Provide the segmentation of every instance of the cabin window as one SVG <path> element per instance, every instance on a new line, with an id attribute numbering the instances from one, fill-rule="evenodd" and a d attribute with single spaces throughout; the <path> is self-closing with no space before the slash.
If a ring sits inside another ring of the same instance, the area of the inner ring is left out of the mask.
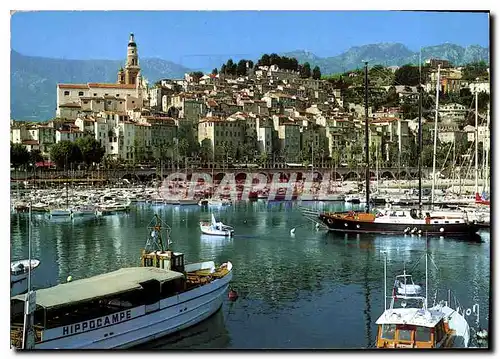
<path id="1" fill-rule="evenodd" d="M 455 221 L 456 224 L 457 222 L 457 224 L 461 222 L 457 221 Z"/>
<path id="2" fill-rule="evenodd" d="M 411 334 L 412 330 L 406 329 L 399 329 L 398 332 L 398 339 L 401 341 L 411 341 Z"/>
<path id="3" fill-rule="evenodd" d="M 448 222 L 450 221 L 445 221 L 446 224 L 450 223 Z"/>
<path id="4" fill-rule="evenodd" d="M 439 223 L 437 222 L 439 221 L 434 221 L 435 224 Z"/>
<path id="5" fill-rule="evenodd" d="M 396 326 L 391 324 L 383 324 L 382 327 L 382 333 L 381 335 L 382 339 L 394 340 L 395 338 L 395 334 Z"/>
<path id="6" fill-rule="evenodd" d="M 430 328 L 424 327 L 417 327 L 416 329 L 415 336 L 415 340 L 419 342 L 430 342 L 431 340 L 431 333 Z"/>

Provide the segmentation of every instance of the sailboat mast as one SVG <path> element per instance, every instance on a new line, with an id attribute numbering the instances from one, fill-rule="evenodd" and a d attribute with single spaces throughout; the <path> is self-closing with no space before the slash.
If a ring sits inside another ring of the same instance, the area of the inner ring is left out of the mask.
<path id="1" fill-rule="evenodd" d="M 368 115 L 368 62 L 365 62 L 365 146 L 366 168 L 366 213 L 370 212 L 369 211 L 370 204 L 369 200 L 370 186 L 369 153 L 369 125 L 368 120 L 369 122 Z"/>
<path id="2" fill-rule="evenodd" d="M 419 186 L 418 190 L 419 200 L 419 213 L 421 216 L 422 210 L 422 152 L 422 97 L 422 86 L 419 89 L 419 98 L 418 117 L 419 121 L 418 132 L 418 166 Z"/>
<path id="3" fill-rule="evenodd" d="M 476 87 L 475 96 L 475 193 L 478 193 L 478 91 Z"/>
<path id="4" fill-rule="evenodd" d="M 489 181 L 488 176 L 489 178 L 489 158 L 490 138 L 490 123 L 489 110 L 489 106 L 488 104 L 487 123 L 486 132 L 488 135 L 483 141 L 483 146 L 485 149 L 485 166 L 484 187 L 484 192 L 486 192 L 486 188 L 490 191 Z M 488 141 L 487 145 L 485 145 L 487 137 Z"/>
<path id="5" fill-rule="evenodd" d="M 436 162 L 437 140 L 437 127 L 439 111 L 439 101 L 440 79 L 440 65 L 438 65 L 437 77 L 436 88 L 436 103 L 434 131 L 434 135 L 433 158 L 433 170 L 432 174 L 433 176 L 432 180 L 431 201 L 431 206 L 434 207 L 434 196 L 436 177 Z"/>
<path id="6" fill-rule="evenodd" d="M 30 200 L 29 214 L 28 221 L 28 261 L 29 265 L 28 272 L 28 293 L 30 292 L 31 288 L 31 245 L 32 227 L 31 229 L 32 221 L 32 201 Z"/>

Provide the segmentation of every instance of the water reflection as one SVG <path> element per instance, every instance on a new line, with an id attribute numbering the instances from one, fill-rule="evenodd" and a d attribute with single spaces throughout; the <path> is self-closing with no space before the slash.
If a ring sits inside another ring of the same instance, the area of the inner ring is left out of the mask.
<path id="1" fill-rule="evenodd" d="M 172 350 L 187 349 L 191 350 L 216 349 L 226 348 L 230 343 L 230 336 L 225 324 L 225 317 L 223 310 L 219 310 L 208 319 L 196 325 L 179 332 L 140 346 L 136 349 L 168 349 Z"/>
<path id="2" fill-rule="evenodd" d="M 477 302 L 481 308 L 480 327 L 488 328 L 490 277 L 490 243 L 489 232 L 481 231 L 482 244 L 445 238 L 426 239 L 420 236 L 357 234 L 342 234 L 318 230 L 304 218 L 295 203 L 255 201 L 251 202 L 240 202 L 217 211 L 197 206 L 165 206 L 158 208 L 148 205 L 132 206 L 130 213 L 105 216 L 93 221 L 59 223 L 46 220 L 42 217 L 34 218 L 33 243 L 33 255 L 42 260 L 33 282 L 38 287 L 56 284 L 71 275 L 76 279 L 111 271 L 123 267 L 139 265 L 139 254 L 149 235 L 147 225 L 156 212 L 172 229 L 172 248 L 185 254 L 187 262 L 210 260 L 220 263 L 230 260 L 234 267 L 233 286 L 241 297 L 229 307 L 225 302 L 221 315 L 226 316 L 225 334 L 211 336 L 213 331 L 206 333 L 207 348 L 227 347 L 236 348 L 357 348 L 372 345 L 376 332 L 375 321 L 383 310 L 383 251 L 388 257 L 388 280 L 405 268 L 412 269 L 416 283 L 425 281 L 425 267 L 417 263 L 427 249 L 438 267 L 429 269 L 429 277 L 433 295 L 437 289 L 437 298 L 444 298 L 449 287 L 459 299 L 462 307 L 470 308 Z M 27 258 L 27 214 L 12 214 L 11 219 L 11 258 Z M 209 220 L 213 211 L 217 219 L 234 227 L 234 238 L 226 238 L 200 235 L 199 220 Z M 179 348 L 189 348 L 191 340 L 197 348 L 196 334 L 179 338 Z M 323 207 L 342 208 L 342 203 L 323 203 Z M 289 234 L 292 228 L 296 228 L 294 238 Z M 320 205 L 308 202 L 309 207 Z"/>

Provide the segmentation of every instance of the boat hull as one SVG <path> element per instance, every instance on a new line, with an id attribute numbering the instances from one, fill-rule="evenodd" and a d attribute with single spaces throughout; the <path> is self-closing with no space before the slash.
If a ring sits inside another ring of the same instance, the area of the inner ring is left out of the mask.
<path id="1" fill-rule="evenodd" d="M 175 296 L 169 297 L 149 306 L 145 306 L 145 314 L 124 322 L 90 331 L 43 342 L 36 345 L 34 349 L 125 349 L 145 343 L 190 327 L 206 319 L 216 312 L 222 305 L 227 290 L 232 277 L 232 270 L 227 275 L 210 283 Z"/>
<path id="2" fill-rule="evenodd" d="M 200 225 L 200 229 L 203 234 L 215 236 L 225 237 L 229 237 L 233 235 L 233 230 L 219 230 L 215 229 L 210 226 L 206 226 Z"/>
<path id="3" fill-rule="evenodd" d="M 318 218 L 320 222 L 327 226 L 330 231 L 358 233 L 394 234 L 408 233 L 408 229 L 416 234 L 420 231 L 421 235 L 444 236 L 474 236 L 480 227 L 476 224 L 469 223 L 429 224 L 416 224 L 408 222 L 396 223 L 376 222 L 360 221 L 343 218 L 337 218 L 320 214 Z"/>

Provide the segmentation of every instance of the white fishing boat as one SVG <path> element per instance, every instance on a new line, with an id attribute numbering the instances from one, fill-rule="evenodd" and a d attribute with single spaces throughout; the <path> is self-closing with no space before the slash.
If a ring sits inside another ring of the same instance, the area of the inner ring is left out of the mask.
<path id="1" fill-rule="evenodd" d="M 152 231 L 141 256 L 141 266 L 122 269 L 88 278 L 72 281 L 52 287 L 36 291 L 36 309 L 34 315 L 34 349 L 97 349 L 128 348 L 147 342 L 192 326 L 208 318 L 221 307 L 232 276 L 232 265 L 229 261 L 217 267 L 213 261 L 188 264 L 184 264 L 184 254 L 172 251 L 169 247 L 168 226 L 163 226 L 157 214 L 148 229 Z M 22 344 L 25 296 L 16 296 L 11 298 L 11 344 L 19 349 Z M 161 230 L 167 227 L 167 246 L 164 250 Z"/>
<path id="2" fill-rule="evenodd" d="M 49 210 L 49 215 L 52 217 L 70 217 L 71 215 L 71 209 L 67 208 L 53 208 Z"/>
<path id="3" fill-rule="evenodd" d="M 25 292 L 28 290 L 28 275 L 30 268 L 30 263 L 32 272 L 40 265 L 40 261 L 36 259 L 30 259 L 32 260 L 25 259 L 11 262 L 10 278 L 11 288 L 11 297 Z"/>
<path id="4" fill-rule="evenodd" d="M 420 295 L 422 288 L 408 281 L 408 275 L 397 276 L 393 290 L 390 306 L 387 309 L 387 294 L 385 294 L 384 305 L 384 312 L 377 320 L 378 329 L 376 343 L 376 348 L 415 348 L 419 349 L 468 347 L 470 336 L 470 328 L 464 316 L 456 309 L 450 308 L 451 303 L 441 301 L 431 307 L 428 306 L 427 255 L 426 253 L 426 292 L 424 297 Z M 386 274 L 386 264 L 384 264 L 384 271 Z M 387 290 L 384 282 L 384 292 Z"/>
<path id="5" fill-rule="evenodd" d="M 221 222 L 217 222 L 214 215 L 212 213 L 212 219 L 211 223 L 205 222 L 200 222 L 200 228 L 201 232 L 208 235 L 221 236 L 232 236 L 234 232 L 234 229 L 230 226 L 226 225 Z"/>
<path id="6" fill-rule="evenodd" d="M 71 213 L 72 218 L 79 217 L 89 217 L 96 216 L 97 210 L 95 206 L 77 206 L 79 207 L 72 208 Z"/>
<path id="7" fill-rule="evenodd" d="M 128 199 L 126 203 L 116 201 L 112 202 L 104 203 L 97 206 L 98 211 L 99 211 L 103 214 L 110 214 L 114 213 L 125 212 L 129 210 L 130 208 L 130 204 L 132 203 Z"/>
<path id="8" fill-rule="evenodd" d="M 39 202 L 31 205 L 31 208 L 32 212 L 37 213 L 44 213 L 48 211 L 49 210 L 49 206 L 45 203 Z"/>

